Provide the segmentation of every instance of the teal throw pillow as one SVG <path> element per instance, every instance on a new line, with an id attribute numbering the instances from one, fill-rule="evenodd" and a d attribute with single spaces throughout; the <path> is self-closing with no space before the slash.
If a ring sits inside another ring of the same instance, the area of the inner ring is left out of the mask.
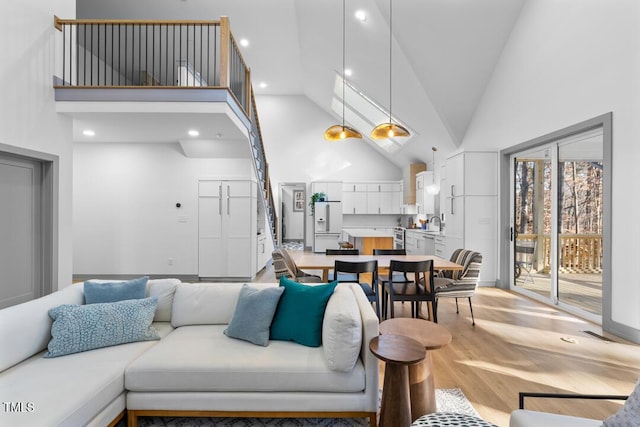
<path id="1" fill-rule="evenodd" d="M 151 326 L 157 305 L 157 297 L 151 297 L 142 299 L 128 300 L 111 303 L 101 303 L 86 305 L 75 305 L 65 304 L 49 310 L 49 315 L 53 320 L 51 331 L 52 338 L 49 343 L 44 358 L 52 358 L 99 348 L 133 342 L 160 339 L 155 329 Z"/>
<path id="2" fill-rule="evenodd" d="M 278 305 L 271 327 L 271 340 L 295 341 L 300 344 L 311 347 L 319 347 L 322 343 L 322 328 L 325 308 L 329 299 L 338 283 L 337 281 L 326 284 L 319 284 L 315 285 L 298 283 L 281 275 L 280 284 L 285 290 Z"/>
<path id="3" fill-rule="evenodd" d="M 273 287 L 258 290 L 244 283 L 240 290 L 238 301 L 232 318 L 228 326 L 224 332 L 227 336 L 247 341 L 262 346 L 267 346 L 269 341 L 271 323 L 279 301 L 284 291 L 284 287 Z"/>
<path id="4" fill-rule="evenodd" d="M 147 275 L 139 278 L 126 281 L 102 282 L 86 281 L 84 284 L 84 289 L 85 303 L 88 304 L 114 302 L 133 299 L 140 299 L 145 298 L 146 286 L 148 279 Z"/>

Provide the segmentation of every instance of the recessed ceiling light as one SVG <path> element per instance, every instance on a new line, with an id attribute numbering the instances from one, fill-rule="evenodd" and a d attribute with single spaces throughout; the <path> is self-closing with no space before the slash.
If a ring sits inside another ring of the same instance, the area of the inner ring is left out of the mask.
<path id="1" fill-rule="evenodd" d="M 248 39 L 244 38 L 241 38 L 239 42 L 241 46 L 245 47 L 249 46 L 249 42 Z"/>
<path id="2" fill-rule="evenodd" d="M 259 85 L 260 88 L 264 88 L 268 87 L 268 84 L 265 82 L 260 82 Z"/>
<path id="3" fill-rule="evenodd" d="M 355 12 L 355 16 L 358 20 L 362 21 L 366 21 L 367 17 L 365 11 L 361 10 L 359 10 Z"/>
<path id="4" fill-rule="evenodd" d="M 352 74 L 352 70 L 347 68 L 347 69 L 344 70 L 345 77 L 346 76 L 351 76 Z"/>
<path id="5" fill-rule="evenodd" d="M 95 132 L 92 130 L 91 130 L 88 129 L 83 131 L 83 135 L 88 136 L 90 137 L 95 136 Z"/>
<path id="6" fill-rule="evenodd" d="M 195 130 L 190 130 L 189 129 L 188 134 L 193 137 L 199 136 L 199 131 Z"/>

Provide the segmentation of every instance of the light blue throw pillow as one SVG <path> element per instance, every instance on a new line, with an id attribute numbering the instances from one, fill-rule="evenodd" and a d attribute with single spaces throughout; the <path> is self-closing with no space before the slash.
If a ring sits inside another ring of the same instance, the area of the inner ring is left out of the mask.
<path id="1" fill-rule="evenodd" d="M 126 281 L 103 282 L 85 281 L 84 287 L 85 304 L 103 303 L 114 302 L 133 299 L 140 299 L 145 298 L 146 284 L 149 278 L 144 276 L 139 278 Z"/>
<path id="2" fill-rule="evenodd" d="M 234 314 L 228 326 L 224 332 L 227 336 L 247 341 L 262 346 L 267 346 L 269 341 L 270 329 L 271 323 L 279 301 L 284 291 L 284 287 L 276 287 L 261 289 L 256 289 L 245 284 L 241 288 Z"/>
<path id="3" fill-rule="evenodd" d="M 275 340 L 293 341 L 309 347 L 319 347 L 322 343 L 322 328 L 325 309 L 328 301 L 338 283 L 337 281 L 326 284 L 302 284 L 281 276 L 279 285 L 285 289 L 271 324 L 270 339 Z"/>
<path id="4" fill-rule="evenodd" d="M 160 339 L 155 329 L 151 326 L 157 305 L 157 297 L 151 297 L 142 299 L 127 300 L 113 303 L 99 303 L 87 305 L 75 305 L 65 304 L 49 310 L 49 315 L 53 320 L 51 331 L 52 338 L 49 343 L 44 358 L 51 358 L 99 348 L 140 341 L 155 340 Z"/>

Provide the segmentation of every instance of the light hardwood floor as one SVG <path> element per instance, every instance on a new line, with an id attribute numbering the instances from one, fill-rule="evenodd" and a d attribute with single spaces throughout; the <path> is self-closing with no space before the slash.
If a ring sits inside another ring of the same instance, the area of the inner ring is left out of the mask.
<path id="1" fill-rule="evenodd" d="M 629 394 L 640 374 L 640 347 L 609 335 L 614 342 L 607 342 L 583 332 L 588 330 L 602 335 L 601 327 L 514 293 L 494 288 L 480 288 L 472 299 L 477 326 L 472 327 L 467 300 L 460 300 L 460 314 L 456 316 L 454 299 L 442 299 L 439 305 L 438 322 L 449 329 L 453 337 L 451 344 L 444 348 L 433 352 L 436 388 L 460 388 L 483 418 L 500 426 L 508 426 L 509 413 L 518 407 L 518 391 L 595 393 L 600 394 Z M 618 409 L 621 402 L 565 401 L 542 399 L 526 399 L 526 408 L 603 419 Z M 256 280 L 267 282 L 275 281 L 272 267 L 262 271 Z M 397 303 L 396 316 L 410 316 L 409 305 Z M 575 339 L 575 343 L 566 342 L 562 338 Z"/>

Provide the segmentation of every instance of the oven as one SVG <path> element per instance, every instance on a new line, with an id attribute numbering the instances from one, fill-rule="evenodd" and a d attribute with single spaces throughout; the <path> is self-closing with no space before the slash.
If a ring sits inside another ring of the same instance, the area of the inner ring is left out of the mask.
<path id="1" fill-rule="evenodd" d="M 400 227 L 396 227 L 395 229 L 394 227 L 394 234 L 393 245 L 394 249 L 405 249 L 405 229 Z"/>

